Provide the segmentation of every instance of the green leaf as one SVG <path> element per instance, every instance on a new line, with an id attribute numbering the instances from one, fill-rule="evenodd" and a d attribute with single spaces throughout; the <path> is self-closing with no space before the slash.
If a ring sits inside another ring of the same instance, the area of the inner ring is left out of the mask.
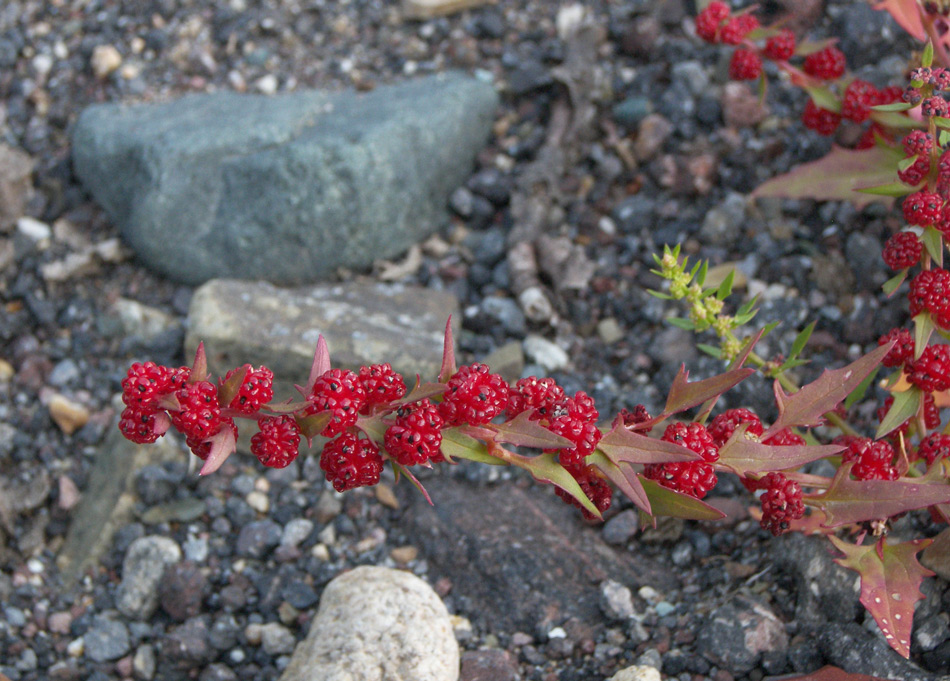
<path id="1" fill-rule="evenodd" d="M 587 496 L 573 476 L 561 465 L 556 460 L 556 454 L 543 454 L 532 457 L 522 456 L 507 452 L 506 460 L 512 464 L 528 471 L 538 481 L 544 483 L 551 483 L 565 491 L 581 504 L 581 506 L 596 517 L 601 519 L 601 513 Z"/>
<path id="2" fill-rule="evenodd" d="M 855 188 L 854 191 L 864 194 L 871 195 L 889 197 L 898 197 L 907 195 L 915 191 L 916 187 L 910 186 L 900 182 L 893 182 L 885 184 Z"/>
<path id="3" fill-rule="evenodd" d="M 875 196 L 855 193 L 858 188 L 879 185 L 894 181 L 895 164 L 903 157 L 903 150 L 877 147 L 864 150 L 852 150 L 833 145 L 832 151 L 821 159 L 800 165 L 788 173 L 772 179 L 757 187 L 752 193 L 752 197 L 807 198 L 817 200 L 849 200 L 859 208 L 876 201 L 888 201 Z M 914 190 L 907 188 L 906 194 Z"/>
<path id="4" fill-rule="evenodd" d="M 720 348 L 706 344 L 698 343 L 697 348 L 703 352 L 717 359 L 721 359 L 722 355 Z"/>
<path id="5" fill-rule="evenodd" d="M 908 269 L 904 269 L 885 283 L 882 288 L 887 297 L 890 297 L 900 286 L 906 278 L 908 273 Z"/>
<path id="6" fill-rule="evenodd" d="M 330 411 L 322 411 L 315 414 L 303 416 L 295 415 L 294 417 L 298 427 L 308 443 L 312 444 L 312 440 L 322 432 L 330 421 L 332 416 Z"/>
<path id="7" fill-rule="evenodd" d="M 902 425 L 908 419 L 915 415 L 920 407 L 921 401 L 921 392 L 919 388 L 912 387 L 906 391 L 894 394 L 894 401 L 875 433 L 875 439 L 880 439 Z"/>
<path id="8" fill-rule="evenodd" d="M 444 429 L 441 450 L 446 459 L 452 464 L 454 457 L 491 465 L 505 465 L 504 461 L 488 453 L 486 445 L 478 440 L 463 433 L 457 427 Z"/>
<path id="9" fill-rule="evenodd" d="M 919 359 L 924 350 L 927 346 L 934 330 L 934 324 L 929 312 L 924 311 L 913 317 L 915 329 L 915 360 Z"/>
<path id="10" fill-rule="evenodd" d="M 695 330 L 695 323 L 692 321 L 687 319 L 674 317 L 667 318 L 667 322 L 673 326 L 689 331 Z"/>
<path id="11" fill-rule="evenodd" d="M 950 142 L 950 131 L 946 130 L 941 130 L 938 134 L 938 142 L 939 146 L 944 147 Z"/>
<path id="12" fill-rule="evenodd" d="M 742 304 L 738 309 L 735 316 L 745 315 L 751 312 L 758 301 L 758 294 L 751 299 Z"/>
<path id="13" fill-rule="evenodd" d="M 829 38 L 817 41 L 803 40 L 797 46 L 795 54 L 798 56 L 806 56 L 822 50 L 836 42 L 834 38 Z"/>
<path id="14" fill-rule="evenodd" d="M 898 171 L 906 171 L 909 167 L 913 166 L 919 157 L 919 155 L 915 155 L 905 158 L 898 162 L 897 167 Z"/>
<path id="15" fill-rule="evenodd" d="M 924 597 L 919 588 L 923 578 L 935 574 L 918 563 L 917 554 L 933 542 L 929 539 L 919 539 L 889 546 L 885 537 L 881 537 L 876 544 L 861 546 L 851 544 L 830 534 L 829 539 L 838 550 L 846 555 L 842 558 L 835 559 L 837 563 L 858 573 L 861 580 L 861 592 L 860 601 L 876 621 L 889 645 L 903 657 L 909 658 L 915 604 Z"/>
<path id="16" fill-rule="evenodd" d="M 667 300 L 674 300 L 673 296 L 669 295 L 669 294 L 654 290 L 648 288 L 647 292 L 648 294 L 660 299 Z"/>
<path id="17" fill-rule="evenodd" d="M 934 54 L 933 41 L 928 39 L 921 56 L 921 66 L 928 68 L 932 66 Z"/>
<path id="18" fill-rule="evenodd" d="M 817 321 L 813 321 L 801 331 L 794 340 L 789 353 L 789 359 L 792 359 L 798 356 L 804 348 L 811 336 L 816 326 Z"/>
<path id="19" fill-rule="evenodd" d="M 922 240 L 927 251 L 938 267 L 942 267 L 943 261 L 943 236 L 941 232 L 932 226 L 929 226 L 924 229 Z"/>
<path id="20" fill-rule="evenodd" d="M 663 415 L 671 415 L 701 404 L 710 398 L 718 396 L 730 389 L 756 371 L 750 368 L 744 368 L 734 369 L 722 374 L 691 383 L 688 382 L 688 373 L 685 369 L 685 365 L 682 366 L 672 382 Z"/>
<path id="21" fill-rule="evenodd" d="M 797 392 L 790 395 L 785 393 L 776 379 L 774 389 L 779 415 L 771 427 L 762 436 L 762 440 L 767 439 L 783 429 L 792 426 L 814 426 L 821 423 L 824 414 L 831 411 L 855 389 L 879 364 L 890 348 L 891 343 L 879 347 L 843 368 L 835 370 L 825 370 L 818 379 L 804 386 Z"/>
<path id="22" fill-rule="evenodd" d="M 917 129 L 921 127 L 920 122 L 900 112 L 875 112 L 871 111 L 871 120 L 875 122 L 881 126 L 892 129 L 903 130 Z"/>
<path id="23" fill-rule="evenodd" d="M 696 278 L 695 283 L 699 285 L 699 286 L 703 286 L 708 272 L 708 261 L 704 260 L 701 265 Z"/>
<path id="24" fill-rule="evenodd" d="M 904 102 L 894 102 L 889 104 L 872 106 L 871 111 L 892 112 L 899 112 L 908 110 L 914 107 L 910 103 Z"/>
<path id="25" fill-rule="evenodd" d="M 238 395 L 249 370 L 247 365 L 243 365 L 232 375 L 219 386 L 218 391 L 218 404 L 226 407 L 230 405 L 234 398 Z"/>
<path id="26" fill-rule="evenodd" d="M 861 382 L 848 396 L 844 402 L 845 409 L 849 409 L 854 404 L 862 399 L 865 395 L 867 390 L 872 383 L 879 370 L 879 366 Z"/>
<path id="27" fill-rule="evenodd" d="M 810 363 L 809 360 L 797 359 L 788 359 L 773 373 L 777 374 L 797 367 L 805 365 Z"/>
<path id="28" fill-rule="evenodd" d="M 805 86 L 804 88 L 808 93 L 813 102 L 820 108 L 840 114 L 841 110 L 841 100 L 835 94 L 825 87 Z"/>
<path id="29" fill-rule="evenodd" d="M 430 506 L 434 506 L 430 496 L 427 491 L 418 479 L 413 474 L 409 467 L 400 464 L 391 458 L 390 461 L 395 473 L 396 481 L 398 482 L 399 476 L 402 475 L 409 479 L 409 480 L 423 496 Z"/>
<path id="30" fill-rule="evenodd" d="M 848 462 L 839 468 L 829 487 L 823 494 L 805 497 L 805 502 L 823 510 L 827 517 L 823 526 L 831 528 L 860 522 L 883 519 L 904 512 L 950 502 L 950 484 L 942 479 L 924 477 L 911 479 L 901 478 L 894 480 L 868 480 L 860 481 L 851 479 L 850 473 L 853 463 Z"/>
<path id="31" fill-rule="evenodd" d="M 724 513 L 713 507 L 693 497 L 662 486 L 654 481 L 638 475 L 643 488 L 649 500 L 653 516 L 666 516 L 697 520 L 719 520 L 725 517 Z"/>
<path id="32" fill-rule="evenodd" d="M 716 293 L 716 297 L 721 301 L 728 297 L 731 294 L 734 283 L 735 275 L 735 270 L 733 267 L 720 284 Z"/>

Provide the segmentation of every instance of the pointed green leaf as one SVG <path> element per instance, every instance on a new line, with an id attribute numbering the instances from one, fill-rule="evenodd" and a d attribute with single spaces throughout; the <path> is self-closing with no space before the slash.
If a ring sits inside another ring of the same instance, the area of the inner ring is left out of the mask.
<path id="1" fill-rule="evenodd" d="M 664 415 L 671 415 L 701 404 L 710 398 L 715 397 L 730 389 L 756 371 L 750 368 L 743 368 L 731 370 L 719 375 L 691 383 L 688 382 L 688 373 L 682 364 L 680 369 L 672 383 L 664 410 Z"/>
<path id="2" fill-rule="evenodd" d="M 690 320 L 682 318 L 671 317 L 667 319 L 667 322 L 673 326 L 689 331 L 695 330 L 695 323 Z"/>
<path id="3" fill-rule="evenodd" d="M 653 516 L 666 516 L 697 520 L 719 520 L 725 517 L 724 513 L 694 497 L 667 488 L 639 474 L 640 481 L 649 500 Z"/>
<path id="4" fill-rule="evenodd" d="M 875 122 L 881 126 L 892 129 L 903 130 L 917 129 L 921 126 L 920 122 L 901 112 L 875 112 L 871 111 L 871 120 Z"/>
<path id="5" fill-rule="evenodd" d="M 562 436 L 557 434 L 542 426 L 539 422 L 530 419 L 530 412 L 526 411 L 520 413 L 513 419 L 497 426 L 493 439 L 498 442 L 539 449 L 556 449 L 573 447 L 574 443 Z"/>
<path id="6" fill-rule="evenodd" d="M 921 56 L 921 66 L 929 68 L 933 65 L 934 49 L 932 40 L 928 39 Z"/>
<path id="7" fill-rule="evenodd" d="M 937 116 L 933 118 L 936 126 L 941 130 L 950 130 L 950 118 Z"/>
<path id="8" fill-rule="evenodd" d="M 729 270 L 729 272 L 720 284 L 716 293 L 716 297 L 721 301 L 725 300 L 731 293 L 733 288 L 736 270 L 734 268 Z"/>
<path id="9" fill-rule="evenodd" d="M 927 346 L 934 331 L 934 324 L 929 312 L 924 311 L 913 317 L 915 329 L 915 360 L 919 359 L 924 350 Z"/>
<path id="10" fill-rule="evenodd" d="M 417 375 L 417 384 L 405 397 L 390 404 L 394 409 L 406 404 L 410 404 L 428 398 L 432 398 L 444 393 L 447 388 L 447 384 L 429 382 L 423 383 L 419 383 Z"/>
<path id="11" fill-rule="evenodd" d="M 943 263 L 944 238 L 942 233 L 931 225 L 924 229 L 922 240 L 927 251 L 938 267 L 942 267 Z"/>
<path id="12" fill-rule="evenodd" d="M 892 182 L 879 185 L 869 186 L 864 186 L 854 189 L 854 191 L 865 194 L 872 195 L 890 197 L 898 197 L 907 195 L 915 191 L 916 187 L 905 184 L 901 182 Z"/>
<path id="13" fill-rule="evenodd" d="M 861 602 L 874 618 L 890 646 L 903 657 L 909 658 L 915 604 L 924 597 L 919 588 L 923 578 L 935 574 L 918 563 L 917 554 L 931 543 L 931 539 L 920 539 L 892 545 L 883 536 L 875 545 L 861 546 L 851 544 L 830 534 L 829 540 L 846 556 L 836 559 L 837 563 L 858 573 L 861 579 Z"/>
<path id="14" fill-rule="evenodd" d="M 876 368 L 873 372 L 866 377 L 848 396 L 844 402 L 845 409 L 849 409 L 854 404 L 864 398 L 867 390 L 872 383 L 880 368 Z"/>
<path id="15" fill-rule="evenodd" d="M 913 387 L 907 390 L 894 395 L 894 401 L 875 433 L 875 439 L 880 439 L 902 425 L 908 419 L 915 415 L 920 407 L 922 394 L 919 388 Z"/>
<path id="16" fill-rule="evenodd" d="M 940 130 L 938 134 L 938 140 L 939 146 L 944 147 L 950 142 L 950 131 L 946 130 Z"/>
<path id="17" fill-rule="evenodd" d="M 667 300 L 673 300 L 673 297 L 670 295 L 656 290 L 648 289 L 647 292 L 648 294 L 660 299 Z"/>
<path id="18" fill-rule="evenodd" d="M 839 468 L 830 486 L 823 494 L 805 497 L 806 503 L 821 509 L 826 513 L 826 528 L 886 518 L 901 513 L 937 504 L 950 503 L 950 485 L 944 480 L 932 480 L 928 477 L 910 479 L 860 481 L 851 479 L 850 473 L 853 463 L 846 463 Z"/>
<path id="19" fill-rule="evenodd" d="M 488 453 L 486 445 L 478 440 L 460 432 L 459 428 L 447 428 L 442 431 L 442 437 L 441 452 L 451 464 L 455 458 L 464 459 L 490 465 L 505 465 L 505 461 Z"/>
<path id="20" fill-rule="evenodd" d="M 919 157 L 919 155 L 915 155 L 905 158 L 898 162 L 897 167 L 898 171 L 902 172 L 913 166 Z"/>
<path id="21" fill-rule="evenodd" d="M 774 390 L 779 413 L 779 417 L 761 438 L 767 439 L 786 427 L 797 426 L 814 426 L 820 424 L 825 413 L 832 411 L 877 367 L 893 343 L 890 343 L 879 347 L 845 367 L 837 370 L 825 370 L 818 379 L 806 385 L 796 393 L 786 394 L 777 380 L 774 384 Z"/>
<path id="22" fill-rule="evenodd" d="M 910 103 L 904 102 L 892 102 L 894 103 L 872 106 L 871 111 L 890 112 L 900 112 L 909 110 L 914 107 Z"/>
<path id="23" fill-rule="evenodd" d="M 706 344 L 698 343 L 697 348 L 701 351 L 717 359 L 721 359 L 722 355 L 720 348 Z"/>
<path id="24" fill-rule="evenodd" d="M 789 359 L 792 359 L 798 356 L 804 348 L 811 336 L 818 321 L 813 321 L 800 332 L 795 339 L 791 347 L 789 355 Z"/>
<path id="25" fill-rule="evenodd" d="M 808 40 L 804 40 L 799 43 L 796 49 L 796 55 L 801 56 L 807 56 L 834 44 L 836 42 L 834 38 L 829 38 L 821 40 L 815 41 Z"/>
<path id="26" fill-rule="evenodd" d="M 702 263 L 695 281 L 699 286 L 703 286 L 708 272 L 708 261 L 704 260 Z"/>
<path id="27" fill-rule="evenodd" d="M 218 404 L 224 407 L 228 407 L 240 391 L 248 372 L 248 367 L 245 365 L 239 368 L 226 380 L 218 387 Z"/>
<path id="28" fill-rule="evenodd" d="M 841 100 L 830 90 L 826 87 L 805 86 L 804 88 L 814 103 L 820 108 L 837 113 L 841 113 Z"/>
<path id="29" fill-rule="evenodd" d="M 522 456 L 507 451 L 505 459 L 512 464 L 527 470 L 538 482 L 554 484 L 569 494 L 580 503 L 582 507 L 595 516 L 601 519 L 601 513 L 587 496 L 573 476 L 561 465 L 557 462 L 555 454 L 543 454 L 531 457 Z"/>
<path id="30" fill-rule="evenodd" d="M 330 421 L 332 414 L 328 411 L 323 411 L 316 414 L 308 415 L 294 415 L 295 420 L 302 434 L 308 442 L 312 444 L 313 439 L 322 432 Z"/>
<path id="31" fill-rule="evenodd" d="M 397 482 L 400 475 L 407 477 L 410 481 L 423 496 L 430 506 L 434 506 L 430 496 L 427 491 L 418 479 L 417 479 L 409 468 L 400 464 L 394 460 L 390 459 L 390 462 L 396 474 L 396 478 Z"/>
<path id="32" fill-rule="evenodd" d="M 896 275 L 887 281 L 882 287 L 882 289 L 887 297 L 890 297 L 900 286 L 906 278 L 908 274 L 908 269 L 902 270 Z"/>

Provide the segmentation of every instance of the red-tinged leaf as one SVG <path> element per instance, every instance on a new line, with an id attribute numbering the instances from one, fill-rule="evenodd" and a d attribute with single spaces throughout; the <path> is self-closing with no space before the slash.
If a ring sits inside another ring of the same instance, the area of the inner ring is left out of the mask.
<path id="1" fill-rule="evenodd" d="M 315 437 L 319 435 L 326 427 L 332 417 L 330 411 L 323 411 L 318 413 L 310 415 L 294 415 L 295 420 L 302 434 L 310 446 Z"/>
<path id="2" fill-rule="evenodd" d="M 454 353 L 454 343 L 451 325 L 451 314 L 446 323 L 443 348 L 443 358 L 440 372 L 438 378 L 440 383 L 446 383 L 451 376 L 455 374 L 457 370 L 456 361 Z"/>
<path id="3" fill-rule="evenodd" d="M 917 554 L 932 542 L 928 538 L 889 545 L 883 536 L 876 544 L 864 546 L 853 545 L 829 534 L 829 539 L 838 550 L 845 554 L 844 558 L 835 559 L 837 563 L 858 573 L 861 581 L 861 602 L 874 618 L 891 647 L 903 657 L 908 658 L 915 603 L 924 597 L 919 588 L 923 578 L 935 574 L 921 566 L 917 559 Z"/>
<path id="4" fill-rule="evenodd" d="M 650 479 L 638 475 L 644 490 L 648 497 L 654 517 L 662 516 L 677 517 L 686 519 L 714 521 L 726 517 L 725 513 L 691 496 L 669 489 Z"/>
<path id="5" fill-rule="evenodd" d="M 587 458 L 587 462 L 596 467 L 624 494 L 644 513 L 651 514 L 651 509 L 649 500 L 637 474 L 629 465 L 618 466 L 614 463 L 601 451 L 596 451 Z"/>
<path id="6" fill-rule="evenodd" d="M 886 518 L 896 514 L 937 504 L 950 503 L 950 485 L 945 480 L 929 475 L 919 478 L 900 478 L 896 480 L 872 480 L 860 481 L 851 479 L 850 473 L 853 463 L 846 463 L 839 468 L 829 487 L 823 494 L 806 496 L 805 501 L 808 505 L 820 507 L 827 515 L 826 527 L 832 527 Z"/>
<path id="7" fill-rule="evenodd" d="M 442 438 L 441 451 L 449 463 L 454 463 L 454 457 L 491 465 L 505 465 L 506 462 L 490 454 L 484 443 L 462 432 L 457 427 L 444 429 Z"/>
<path id="8" fill-rule="evenodd" d="M 200 342 L 197 348 L 194 361 L 189 374 L 188 383 L 195 383 L 207 380 L 208 376 L 207 360 L 203 342 Z"/>
<path id="9" fill-rule="evenodd" d="M 234 430 L 229 426 L 223 428 L 209 439 L 212 445 L 210 452 L 203 465 L 199 473 L 201 475 L 207 475 L 216 471 L 236 449 L 236 439 Z"/>
<path id="10" fill-rule="evenodd" d="M 153 432 L 160 436 L 164 435 L 172 425 L 171 419 L 167 412 L 163 410 L 160 410 L 156 413 L 153 428 Z"/>
<path id="11" fill-rule="evenodd" d="M 912 387 L 906 391 L 894 394 L 894 401 L 876 432 L 875 439 L 880 439 L 900 426 L 906 421 L 917 413 L 921 405 L 922 394 L 919 388 Z"/>
<path id="12" fill-rule="evenodd" d="M 904 30 L 918 41 L 924 41 L 927 36 L 921 20 L 920 9 L 917 0 L 882 0 L 875 5 L 873 9 L 887 11 Z"/>
<path id="13" fill-rule="evenodd" d="M 799 391 L 790 395 L 785 393 L 777 379 L 774 384 L 774 389 L 779 412 L 779 417 L 760 439 L 765 440 L 787 427 L 798 426 L 815 426 L 821 423 L 823 415 L 831 411 L 855 389 L 880 363 L 893 343 L 889 343 L 879 347 L 843 368 L 835 370 L 825 370 L 818 379 L 806 385 Z"/>
<path id="14" fill-rule="evenodd" d="M 384 443 L 385 432 L 389 424 L 379 415 L 373 415 L 371 416 L 359 416 L 357 420 L 356 427 L 363 431 L 368 438 L 379 444 Z"/>
<path id="15" fill-rule="evenodd" d="M 681 365 L 680 370 L 674 379 L 669 392 L 666 405 L 663 414 L 666 416 L 680 412 L 700 404 L 727 391 L 756 371 L 750 368 L 743 368 L 731 370 L 719 375 L 691 383 L 688 382 L 688 373 L 685 369 L 685 365 Z"/>
<path id="16" fill-rule="evenodd" d="M 770 330 L 767 326 L 758 330 L 756 334 L 748 339 L 745 343 L 740 353 L 729 365 L 729 370 L 739 369 L 744 365 L 758 341 Z M 707 420 L 720 396 L 721 395 L 714 395 L 705 401 L 699 410 L 695 421 L 702 423 Z"/>
<path id="17" fill-rule="evenodd" d="M 873 677 L 868 675 L 849 673 L 836 667 L 830 666 L 826 666 L 816 671 L 808 674 L 797 676 L 783 676 L 781 681 L 881 681 L 880 677 Z"/>
<path id="18" fill-rule="evenodd" d="M 305 397 L 309 396 L 316 381 L 328 371 L 331 369 L 331 362 L 327 343 L 323 335 L 319 334 L 314 356 L 305 391 L 301 391 Z"/>
<path id="19" fill-rule="evenodd" d="M 223 383 L 218 389 L 218 403 L 224 407 L 228 406 L 238 394 L 248 372 L 247 366 L 242 366 Z"/>
<path id="20" fill-rule="evenodd" d="M 430 496 L 427 491 L 418 479 L 413 474 L 409 468 L 402 465 L 391 459 L 390 461 L 396 473 L 397 479 L 400 474 L 406 476 L 410 481 L 422 494 L 430 506 L 434 506 Z"/>
<path id="21" fill-rule="evenodd" d="M 417 385 L 403 398 L 390 404 L 395 408 L 405 404 L 409 404 L 423 399 L 435 397 L 444 393 L 447 387 L 444 383 L 438 383 L 428 382 L 419 384 L 417 380 Z"/>
<path id="22" fill-rule="evenodd" d="M 293 414 L 302 410 L 312 404 L 306 401 L 302 401 L 292 402 L 288 400 L 288 401 L 281 403 L 272 403 L 262 406 L 262 410 L 275 414 Z"/>
<path id="23" fill-rule="evenodd" d="M 817 41 L 803 40 L 796 47 L 795 55 L 803 57 L 810 55 L 836 43 L 836 39 L 832 38 Z"/>
<path id="24" fill-rule="evenodd" d="M 720 456 L 718 464 L 727 468 L 741 476 L 752 473 L 760 473 L 798 468 L 807 463 L 831 456 L 845 448 L 837 445 L 827 445 L 811 446 L 807 445 L 779 446 L 767 445 L 735 435 L 720 448 Z"/>
<path id="25" fill-rule="evenodd" d="M 876 147 L 863 150 L 855 150 L 834 146 L 829 154 L 813 162 L 801 164 L 788 173 L 774 178 L 758 186 L 752 193 L 753 197 L 805 198 L 817 200 L 849 200 L 859 208 L 874 202 L 892 203 L 892 198 L 856 193 L 856 188 L 885 184 L 894 180 L 894 167 L 903 155 L 902 151 L 891 148 Z"/>
<path id="26" fill-rule="evenodd" d="M 556 461 L 555 454 L 543 454 L 531 457 L 523 456 L 499 448 L 506 461 L 527 471 L 539 482 L 553 484 L 566 492 L 579 502 L 581 506 L 596 517 L 601 519 L 601 514 L 584 492 L 574 477 L 561 465 Z"/>
<path id="27" fill-rule="evenodd" d="M 544 427 L 537 421 L 530 420 L 530 413 L 526 411 L 519 414 L 513 419 L 497 426 L 494 430 L 493 438 L 496 442 L 540 449 L 556 449 L 573 447 L 574 443 L 562 436 L 556 434 Z"/>
<path id="28" fill-rule="evenodd" d="M 646 436 L 628 430 L 620 422 L 598 442 L 597 449 L 603 452 L 610 461 L 615 464 L 642 464 L 696 461 L 702 459 L 699 455 L 684 447 L 670 442 Z"/>

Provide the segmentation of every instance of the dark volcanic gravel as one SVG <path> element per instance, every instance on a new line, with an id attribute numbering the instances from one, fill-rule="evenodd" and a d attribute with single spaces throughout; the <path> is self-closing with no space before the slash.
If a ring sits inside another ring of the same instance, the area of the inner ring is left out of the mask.
<path id="1" fill-rule="evenodd" d="M 554 105 L 564 94 L 554 74 L 566 57 L 557 29 L 558 2 L 509 0 L 442 18 L 412 22 L 389 1 L 5 0 L 0 7 L 0 142 L 32 157 L 34 191 L 24 212 L 39 222 L 0 232 L 0 678 L 15 681 L 133 678 L 276 679 L 289 658 L 279 629 L 269 650 L 249 641 L 250 624 L 278 623 L 302 640 L 323 586 L 338 573 L 360 563 L 407 567 L 430 581 L 460 620 L 464 679 L 602 679 L 635 662 L 661 667 L 668 678 L 725 680 L 814 670 L 826 663 L 847 664 L 847 656 L 834 657 L 835 631 L 874 660 L 882 645 L 856 607 L 836 615 L 798 597 L 808 587 L 790 559 L 778 566 L 775 552 L 800 553 L 803 548 L 774 543 L 743 510 L 749 501 L 737 481 L 724 476 L 713 500 L 735 514 L 728 524 L 670 523 L 640 535 L 633 507 L 618 500 L 603 528 L 585 527 L 578 514 L 566 520 L 593 545 L 613 547 L 667 568 L 665 585 L 631 584 L 633 594 L 594 585 L 603 620 L 559 619 L 523 609 L 497 617 L 452 580 L 450 560 L 411 529 L 427 511 L 400 488 L 396 502 L 365 489 L 334 497 L 313 458 L 274 472 L 236 456 L 215 475 L 201 480 L 184 459 L 142 470 L 136 480 L 136 521 L 119 530 L 100 565 L 64 589 L 56 563 L 77 497 L 87 490 L 93 459 L 114 428 L 120 381 L 131 360 L 182 364 L 183 319 L 193 290 L 152 275 L 121 250 L 106 247 L 117 231 L 71 174 L 69 134 L 79 112 L 91 102 L 164 100 L 184 93 L 230 90 L 268 93 L 315 87 L 363 89 L 455 67 L 494 81 L 503 95 L 493 134 L 467 184 L 452 195 L 453 220 L 408 280 L 456 293 L 466 313 L 458 342 L 462 360 L 480 359 L 507 343 L 538 333 L 570 349 L 571 363 L 552 373 L 570 393 L 581 388 L 595 396 L 602 416 L 642 402 L 655 411 L 683 360 L 697 377 L 718 371 L 717 362 L 699 356 L 689 335 L 662 322 L 674 308 L 644 293 L 657 285 L 651 255 L 670 242 L 713 264 L 735 263 L 762 300 L 759 320 L 784 322 L 759 348 L 763 354 L 787 352 L 798 327 L 819 320 L 802 379 L 856 356 L 907 316 L 902 298 L 885 301 L 878 288 L 888 276 L 879 255 L 882 241 L 901 224 L 893 212 L 876 204 L 858 211 L 850 203 L 744 199 L 758 183 L 826 152 L 832 143 L 803 130 L 797 118 L 806 96 L 772 75 L 761 120 L 738 126 L 748 107 L 725 97 L 727 54 L 692 37 L 692 1 L 593 0 L 584 4 L 606 35 L 597 55 L 593 101 L 597 119 L 576 163 L 557 182 L 565 214 L 554 235 L 585 246 L 592 273 L 582 287 L 557 291 L 553 324 L 531 323 L 514 302 L 505 254 L 518 178 L 544 144 Z M 862 77 L 882 85 L 902 77 L 910 45 L 888 17 L 851 0 L 828 0 L 824 14 L 809 3 L 763 2 L 765 11 L 798 6 L 797 20 L 819 37 L 835 36 Z M 128 547 L 144 536 L 168 537 L 181 548 L 181 561 L 162 575 L 152 614 L 138 621 L 122 615 L 117 590 Z M 950 672 L 945 583 L 931 580 L 912 660 L 934 674 Z M 743 630 L 704 630 L 711 615 L 765 622 L 788 640 L 761 658 L 748 657 Z M 535 508 L 545 508 L 519 475 L 460 466 L 450 483 L 475 490 L 516 485 Z M 166 314 L 157 333 L 131 332 L 114 305 L 132 299 Z M 722 401 L 724 406 L 752 406 L 766 419 L 773 415 L 770 386 L 752 379 Z M 84 417 L 76 430 L 53 421 L 49 404 L 64 395 Z M 891 673 L 906 678 L 928 678 L 895 663 Z M 819 640 L 813 635 L 830 616 L 838 618 Z M 776 620 L 757 614 L 755 603 L 765 604 Z"/>

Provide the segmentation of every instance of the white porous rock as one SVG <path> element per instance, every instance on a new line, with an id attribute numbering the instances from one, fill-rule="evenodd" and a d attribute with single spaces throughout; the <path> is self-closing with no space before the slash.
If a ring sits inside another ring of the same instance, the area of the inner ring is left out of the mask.
<path id="1" fill-rule="evenodd" d="M 611 681 L 660 681 L 661 677 L 659 670 L 653 667 L 646 665 L 635 665 L 623 669 L 619 671 L 608 680 Z"/>
<path id="2" fill-rule="evenodd" d="M 457 681 L 459 674 L 459 650 L 446 607 L 427 583 L 410 573 L 383 567 L 360 566 L 333 579 L 324 590 L 319 607 L 306 640 L 298 645 L 280 681 Z"/>
<path id="3" fill-rule="evenodd" d="M 180 561 L 182 556 L 180 546 L 171 539 L 160 536 L 146 536 L 137 539 L 128 547 L 123 563 L 123 575 L 117 591 L 116 607 L 124 615 L 133 619 L 146 620 L 154 613 L 158 603 L 158 587 L 166 566 Z"/>

